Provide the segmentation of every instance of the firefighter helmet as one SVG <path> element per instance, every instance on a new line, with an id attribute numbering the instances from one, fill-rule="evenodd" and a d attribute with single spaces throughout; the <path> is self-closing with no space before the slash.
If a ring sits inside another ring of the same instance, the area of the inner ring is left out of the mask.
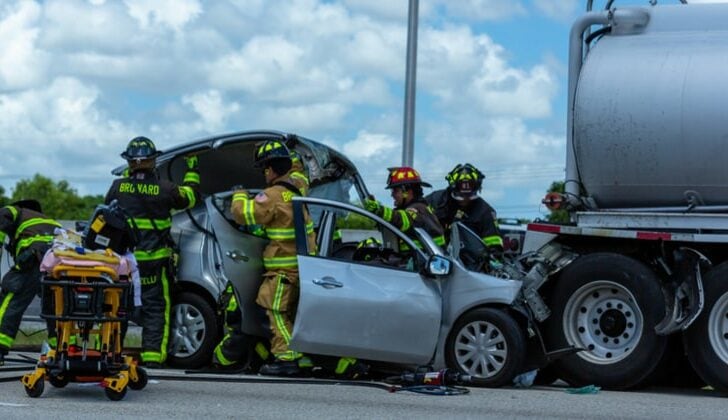
<path id="1" fill-rule="evenodd" d="M 414 168 L 405 166 L 401 167 L 388 168 L 389 172 L 389 175 L 387 179 L 387 189 L 390 189 L 404 185 L 420 185 L 426 187 L 431 187 L 430 183 L 423 182 L 418 172 Z"/>
<path id="2" fill-rule="evenodd" d="M 161 154 L 161 151 L 157 150 L 155 145 L 152 140 L 144 136 L 140 136 L 134 138 L 129 142 L 125 151 L 121 153 L 121 157 L 127 160 L 143 160 L 155 158 Z"/>
<path id="3" fill-rule="evenodd" d="M 452 191 L 453 198 L 460 200 L 473 197 L 478 194 L 482 187 L 482 183 L 485 177 L 485 175 L 472 165 L 468 163 L 464 164 L 457 164 L 453 170 L 445 177 Z"/>
<path id="4" fill-rule="evenodd" d="M 291 157 L 290 152 L 286 146 L 281 142 L 277 140 L 268 140 L 258 146 L 255 153 L 255 161 L 254 166 L 260 168 L 264 166 L 265 162 L 275 159 L 283 159 L 291 161 Z"/>
<path id="5" fill-rule="evenodd" d="M 361 241 L 357 245 L 356 249 L 352 255 L 352 259 L 356 261 L 371 261 L 380 256 L 383 250 L 383 244 L 377 239 L 373 237 L 370 237 L 366 239 Z"/>

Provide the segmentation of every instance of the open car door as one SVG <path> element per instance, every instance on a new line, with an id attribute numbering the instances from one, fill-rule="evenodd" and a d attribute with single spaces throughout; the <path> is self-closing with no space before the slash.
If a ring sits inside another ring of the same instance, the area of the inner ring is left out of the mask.
<path id="1" fill-rule="evenodd" d="M 304 238 L 303 208 L 308 208 L 323 215 L 320 219 L 318 241 L 319 255 L 310 255 L 304 240 L 297 243 L 300 281 L 300 298 L 290 346 L 299 351 L 315 354 L 355 357 L 365 359 L 410 364 L 427 364 L 434 355 L 440 327 L 442 307 L 439 286 L 436 280 L 423 277 L 418 271 L 427 257 L 418 250 L 410 251 L 410 255 L 395 255 L 400 241 L 407 242 L 411 249 L 415 249 L 414 244 L 387 222 L 359 208 L 347 204 L 326 200 L 296 197 L 294 203 L 297 238 Z M 357 260 L 356 253 L 338 251 L 351 249 L 352 243 L 339 242 L 339 232 L 353 219 L 360 228 L 364 220 L 372 229 L 357 231 L 363 239 L 369 235 L 381 238 L 381 253 L 389 258 L 371 258 L 367 261 Z"/>

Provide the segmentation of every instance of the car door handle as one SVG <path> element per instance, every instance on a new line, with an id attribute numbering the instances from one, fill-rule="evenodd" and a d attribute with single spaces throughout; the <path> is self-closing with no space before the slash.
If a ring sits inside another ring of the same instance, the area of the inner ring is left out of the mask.
<path id="1" fill-rule="evenodd" d="M 231 250 L 233 251 L 228 251 L 226 252 L 226 256 L 237 262 L 241 261 L 245 262 L 249 261 L 249 257 L 240 251 L 238 250 Z"/>
<path id="2" fill-rule="evenodd" d="M 334 278 L 326 276 L 328 277 L 318 278 L 312 280 L 313 284 L 321 286 L 325 288 L 330 289 L 338 287 L 343 287 L 343 283 L 336 281 Z"/>

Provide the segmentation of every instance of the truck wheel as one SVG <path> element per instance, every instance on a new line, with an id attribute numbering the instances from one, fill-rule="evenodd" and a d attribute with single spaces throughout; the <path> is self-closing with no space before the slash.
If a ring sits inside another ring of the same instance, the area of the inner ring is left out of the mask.
<path id="1" fill-rule="evenodd" d="M 722 263 L 710 271 L 703 280 L 704 294 L 705 298 L 703 310 L 699 316 L 684 334 L 684 344 L 688 359 L 695 370 L 704 381 L 715 389 L 728 394 L 728 263 Z"/>
<path id="2" fill-rule="evenodd" d="M 664 301 L 659 282 L 655 274 L 640 262 L 622 255 L 610 253 L 595 253 L 581 257 L 565 268 L 555 284 L 549 300 L 552 315 L 546 320 L 546 338 L 551 350 L 571 345 L 584 350 L 554 362 L 560 377 L 572 385 L 581 386 L 592 384 L 611 389 L 626 389 L 640 386 L 656 368 L 666 350 L 667 338 L 656 335 L 654 328 L 664 315 Z"/>
<path id="3" fill-rule="evenodd" d="M 446 346 L 446 362 L 449 367 L 472 377 L 474 384 L 487 387 L 498 387 L 510 384 L 522 366 L 525 358 L 526 339 L 523 331 L 516 321 L 506 313 L 500 310 L 491 308 L 481 308 L 469 312 L 458 321 L 451 331 Z"/>
<path id="4" fill-rule="evenodd" d="M 215 311 L 209 303 L 202 297 L 189 291 L 178 294 L 171 309 L 171 322 L 170 333 L 171 343 L 168 355 L 168 363 L 172 366 L 182 368 L 197 368 L 210 363 L 213 351 L 218 339 L 218 331 Z"/>

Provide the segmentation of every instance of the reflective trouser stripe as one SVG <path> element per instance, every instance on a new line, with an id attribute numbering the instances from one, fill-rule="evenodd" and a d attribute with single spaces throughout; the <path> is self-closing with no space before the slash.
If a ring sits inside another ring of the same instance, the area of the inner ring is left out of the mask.
<path id="1" fill-rule="evenodd" d="M 270 357 L 270 353 L 263 343 L 259 342 L 255 344 L 255 351 L 261 359 L 266 360 Z"/>
<path id="2" fill-rule="evenodd" d="M 0 305 L 0 325 L 2 325 L 4 317 L 10 302 L 14 296 L 14 292 L 8 292 Z M 12 345 L 14 338 L 0 332 L 0 345 L 9 349 Z"/>
<path id="3" fill-rule="evenodd" d="M 345 357 L 341 357 L 338 361 L 335 371 L 336 374 L 343 374 L 347 371 L 349 367 L 355 364 L 357 360 L 356 358 Z"/>
<path id="4" fill-rule="evenodd" d="M 142 351 L 141 356 L 143 362 L 155 362 L 162 363 L 162 355 L 158 352 L 143 352 Z"/>
<path id="5" fill-rule="evenodd" d="M 169 284 L 166 271 L 166 267 L 163 267 L 162 270 L 162 277 L 161 275 L 163 290 L 163 295 L 165 303 L 164 312 L 164 322 L 163 337 L 160 352 L 162 360 L 160 361 L 164 362 L 166 358 L 166 354 L 167 350 L 169 335 L 170 323 L 170 319 L 171 301 L 169 293 Z"/>
<path id="6" fill-rule="evenodd" d="M 285 342 L 287 346 L 290 341 L 290 333 L 287 328 L 284 320 L 281 315 L 281 301 L 285 286 L 282 281 L 285 276 L 278 275 L 275 295 L 272 307 L 272 311 L 274 316 L 277 328 Z"/>
<path id="7" fill-rule="evenodd" d="M 223 347 L 226 341 L 230 339 L 230 334 L 226 334 L 219 344 L 215 347 L 214 354 L 218 363 L 223 366 L 228 366 L 234 364 L 235 362 L 228 359 L 224 356 L 223 351 Z"/>

